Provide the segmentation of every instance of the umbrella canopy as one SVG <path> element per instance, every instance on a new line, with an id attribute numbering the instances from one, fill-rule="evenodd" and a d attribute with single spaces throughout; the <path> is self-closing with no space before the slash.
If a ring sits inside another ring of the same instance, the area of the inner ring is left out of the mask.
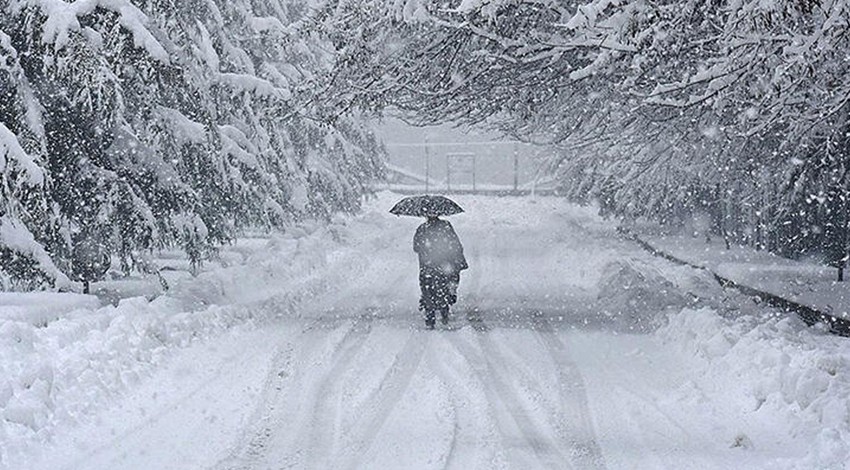
<path id="1" fill-rule="evenodd" d="M 463 212 L 463 209 L 456 203 L 450 199 L 439 195 L 419 195 L 406 197 L 397 203 L 390 211 L 391 214 L 423 217 L 432 216 L 445 216 L 452 215 Z"/>

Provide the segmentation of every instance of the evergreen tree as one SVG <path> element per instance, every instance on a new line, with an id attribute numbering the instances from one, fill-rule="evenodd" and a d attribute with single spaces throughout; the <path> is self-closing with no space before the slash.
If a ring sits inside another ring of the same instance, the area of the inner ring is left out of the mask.
<path id="1" fill-rule="evenodd" d="M 321 93 L 332 65 L 319 38 L 302 25 L 309 7 L 303 1 L 140 1 L 80 2 L 17 0 L 0 2 L 0 81 L 3 98 L 0 109 L 6 168 L 7 191 L 3 193 L 3 213 L 31 235 L 42 262 L 56 261 L 49 278 L 90 270 L 89 261 L 74 261 L 74 253 L 90 250 L 118 255 L 125 272 L 133 269 L 138 252 L 165 246 L 183 246 L 194 266 L 245 227 L 281 227 L 307 216 L 325 216 L 338 210 L 352 210 L 381 171 L 380 146 L 354 116 L 346 113 L 325 121 Z M 7 264 L 0 267 L 8 275 L 29 279 L 37 277 Z M 41 177 L 27 179 L 18 162 L 30 162 Z M 10 248 L 9 240 L 3 239 L 0 246 Z"/>

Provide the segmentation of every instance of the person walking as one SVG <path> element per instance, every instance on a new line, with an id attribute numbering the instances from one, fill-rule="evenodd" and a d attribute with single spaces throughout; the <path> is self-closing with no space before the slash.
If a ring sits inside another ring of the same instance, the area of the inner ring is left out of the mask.
<path id="1" fill-rule="evenodd" d="M 449 324 L 449 308 L 457 302 L 457 290 L 460 278 L 460 271 L 468 268 L 461 242 L 450 222 L 441 219 L 436 215 L 428 213 L 426 221 L 417 228 L 413 241 L 413 249 L 419 256 L 419 278 L 421 294 L 419 305 L 424 312 L 426 327 L 432 330 L 435 326 L 438 311 L 443 324 Z"/>

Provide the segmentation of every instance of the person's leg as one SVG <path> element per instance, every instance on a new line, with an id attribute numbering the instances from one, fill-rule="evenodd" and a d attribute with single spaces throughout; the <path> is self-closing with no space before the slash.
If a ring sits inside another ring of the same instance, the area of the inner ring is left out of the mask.
<path id="1" fill-rule="evenodd" d="M 440 310 L 441 316 L 441 320 L 442 324 L 447 325 L 449 322 L 449 307 L 445 307 L 441 309 Z"/>
<path id="2" fill-rule="evenodd" d="M 424 268 L 420 270 L 420 286 L 421 290 L 420 309 L 424 310 L 426 327 L 430 328 L 434 328 L 435 324 L 435 318 L 436 314 L 435 309 L 435 299 L 437 295 L 433 270 Z"/>
<path id="3" fill-rule="evenodd" d="M 459 284 L 459 273 L 455 273 L 448 279 L 448 302 L 451 306 L 457 302 L 457 291 Z"/>
<path id="4" fill-rule="evenodd" d="M 429 284 L 428 286 L 429 277 L 424 269 L 420 268 L 419 276 L 420 292 L 419 310 L 425 311 L 429 292 Z"/>
<path id="5" fill-rule="evenodd" d="M 434 309 L 427 309 L 426 312 L 426 317 L 425 321 L 426 325 L 427 328 L 432 329 L 435 327 L 436 319 L 436 313 Z"/>

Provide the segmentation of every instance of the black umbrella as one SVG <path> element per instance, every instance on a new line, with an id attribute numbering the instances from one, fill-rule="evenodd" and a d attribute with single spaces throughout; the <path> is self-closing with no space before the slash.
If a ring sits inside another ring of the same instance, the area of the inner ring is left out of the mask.
<path id="1" fill-rule="evenodd" d="M 397 203 L 390 211 L 391 214 L 423 217 L 432 216 L 445 216 L 452 215 L 463 212 L 463 209 L 456 203 L 450 199 L 439 195 L 419 195 L 406 197 Z"/>

